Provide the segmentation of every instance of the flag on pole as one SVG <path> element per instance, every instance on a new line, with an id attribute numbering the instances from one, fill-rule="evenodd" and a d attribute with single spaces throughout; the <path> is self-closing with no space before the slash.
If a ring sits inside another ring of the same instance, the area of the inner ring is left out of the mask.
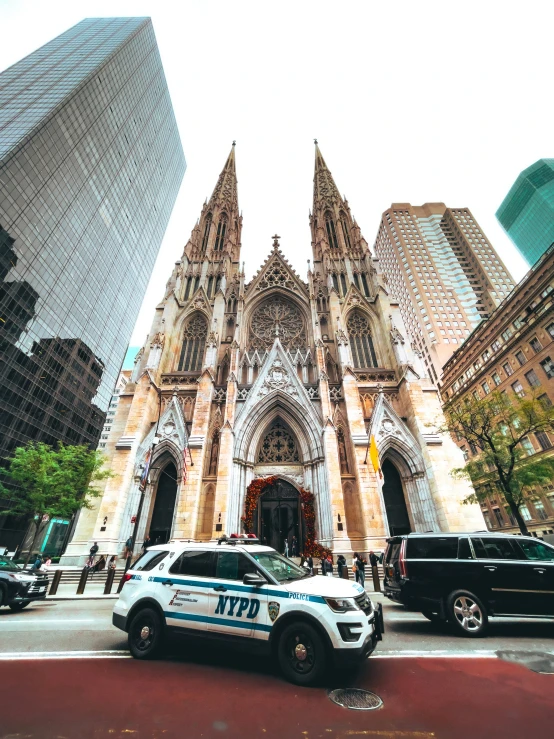
<path id="1" fill-rule="evenodd" d="M 145 458 L 144 467 L 140 480 L 139 485 L 139 490 L 144 491 L 147 483 L 150 466 L 152 452 L 152 448 L 150 448 L 147 453 Z"/>
<path id="2" fill-rule="evenodd" d="M 382 474 L 380 466 L 379 454 L 378 451 L 374 435 L 372 434 L 370 439 L 369 454 L 373 466 L 374 472 L 378 473 L 382 479 Z"/>

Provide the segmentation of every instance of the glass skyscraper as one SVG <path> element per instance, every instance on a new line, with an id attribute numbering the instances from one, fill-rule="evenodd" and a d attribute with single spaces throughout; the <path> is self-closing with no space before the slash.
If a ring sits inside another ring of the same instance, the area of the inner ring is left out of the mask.
<path id="1" fill-rule="evenodd" d="M 534 265 L 554 241 L 554 159 L 540 159 L 521 173 L 500 206 L 496 213 L 496 217 L 522 255 L 530 265 Z"/>
<path id="2" fill-rule="evenodd" d="M 88 18 L 0 74 L 0 465 L 5 465 L 15 448 L 31 440 L 96 446 L 140 305 L 186 168 L 182 147 L 151 20 L 147 18 Z M 0 501 L 0 547 L 12 548 L 21 538 L 25 523 L 7 515 L 11 500 Z"/>

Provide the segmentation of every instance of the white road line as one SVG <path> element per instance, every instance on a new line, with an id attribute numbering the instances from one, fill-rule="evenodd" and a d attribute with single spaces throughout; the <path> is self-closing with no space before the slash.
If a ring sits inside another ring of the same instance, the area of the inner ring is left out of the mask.
<path id="1" fill-rule="evenodd" d="M 24 652 L 0 653 L 0 661 L 59 659 L 66 659 L 115 658 L 131 658 L 130 652 L 122 650 L 100 650 L 98 651 L 88 650 L 86 651 L 45 652 Z"/>

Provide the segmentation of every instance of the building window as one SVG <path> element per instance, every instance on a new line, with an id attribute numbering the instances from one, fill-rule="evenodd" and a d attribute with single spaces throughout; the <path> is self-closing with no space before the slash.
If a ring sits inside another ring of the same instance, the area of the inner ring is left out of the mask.
<path id="1" fill-rule="evenodd" d="M 465 461 L 467 462 L 469 458 L 469 453 L 467 448 L 463 446 L 460 448 L 462 452 L 464 460 Z"/>
<path id="2" fill-rule="evenodd" d="M 503 527 L 504 525 L 504 521 L 501 513 L 499 509 L 497 508 L 493 508 L 493 513 L 496 519 L 496 523 L 498 527 Z"/>
<path id="3" fill-rule="evenodd" d="M 354 366 L 358 368 L 366 368 L 378 366 L 371 335 L 370 327 L 367 318 L 357 310 L 349 316 L 347 323 L 347 330 L 349 335 Z"/>
<path id="4" fill-rule="evenodd" d="M 345 296 L 347 292 L 347 287 L 346 278 L 343 272 L 340 275 L 340 280 L 342 291 L 342 295 Z"/>
<path id="5" fill-rule="evenodd" d="M 494 384 L 497 386 L 501 384 L 501 379 L 497 372 L 496 371 L 491 374 Z"/>
<path id="6" fill-rule="evenodd" d="M 551 448 L 552 444 L 549 438 L 547 433 L 542 431 L 538 431 L 540 432 L 535 432 L 535 435 L 540 446 L 543 451 Z"/>
<path id="7" fill-rule="evenodd" d="M 523 397 L 525 394 L 523 387 L 518 379 L 511 386 L 515 394 L 519 397 Z"/>
<path id="8" fill-rule="evenodd" d="M 534 370 L 531 369 L 531 370 L 524 374 L 528 382 L 532 387 L 536 387 L 540 386 L 540 382 L 539 379 Z"/>
<path id="9" fill-rule="evenodd" d="M 222 251 L 223 249 L 226 231 L 227 219 L 226 215 L 222 214 L 218 224 L 216 239 L 214 247 L 214 251 Z"/>
<path id="10" fill-rule="evenodd" d="M 498 340 L 494 340 L 491 345 L 491 349 L 495 352 L 499 350 L 501 346 L 500 342 Z"/>
<path id="11" fill-rule="evenodd" d="M 198 371 L 201 369 L 204 352 L 204 348 L 207 336 L 207 321 L 202 315 L 197 314 L 190 319 L 185 328 L 183 336 L 183 342 L 178 365 L 178 371 Z"/>
<path id="12" fill-rule="evenodd" d="M 539 520 L 545 520 L 548 518 L 548 514 L 546 510 L 542 501 L 536 499 L 533 503 L 537 516 Z"/>
<path id="13" fill-rule="evenodd" d="M 530 339 L 529 343 L 535 353 L 539 353 L 542 349 L 542 345 L 538 339 L 537 337 L 532 337 L 534 338 Z"/>
<path id="14" fill-rule="evenodd" d="M 338 278 L 336 273 L 332 273 L 332 278 L 333 286 L 338 294 L 340 294 L 339 286 L 338 282 Z"/>
<path id="15" fill-rule="evenodd" d="M 301 461 L 298 448 L 295 439 L 280 421 L 276 421 L 272 426 L 262 442 L 258 455 L 258 463 L 297 463 Z"/>
<path id="16" fill-rule="evenodd" d="M 519 510 L 524 521 L 531 521 L 532 517 L 527 506 L 526 505 L 522 505 Z"/>
<path id="17" fill-rule="evenodd" d="M 552 361 L 551 357 L 546 357 L 540 364 L 548 378 L 554 378 L 554 364 Z"/>
<path id="18" fill-rule="evenodd" d="M 546 330 L 552 339 L 554 340 L 554 322 L 552 323 L 550 323 L 546 328 Z"/>
<path id="19" fill-rule="evenodd" d="M 523 366 L 526 362 L 527 361 L 523 352 L 523 351 L 520 350 L 515 353 L 515 355 L 520 365 Z"/>
<path id="20" fill-rule="evenodd" d="M 532 443 L 528 437 L 523 437 L 521 441 L 521 444 L 524 450 L 528 456 L 535 454 L 535 449 Z"/>
<path id="21" fill-rule="evenodd" d="M 509 362 L 507 362 L 503 364 L 502 367 L 506 375 L 506 376 L 510 376 L 513 374 L 513 370 Z"/>
<path id="22" fill-rule="evenodd" d="M 490 394 L 490 388 L 487 382 L 485 382 L 487 381 L 483 382 L 481 386 L 486 395 Z"/>
<path id="23" fill-rule="evenodd" d="M 548 408 L 552 407 L 552 402 L 549 397 L 548 394 L 544 393 L 537 397 L 538 400 L 541 404 L 544 409 L 548 409 Z"/>
<path id="24" fill-rule="evenodd" d="M 342 215 L 340 220 L 344 241 L 345 245 L 348 250 L 351 246 L 350 241 L 346 220 L 347 219 L 343 216 Z"/>
<path id="25" fill-rule="evenodd" d="M 328 238 L 329 243 L 331 248 L 335 248 L 338 249 L 338 242 L 336 233 L 335 226 L 332 216 L 330 212 L 326 212 L 325 217 L 326 227 Z"/>
<path id="26" fill-rule="evenodd" d="M 209 239 L 211 225 L 212 223 L 212 216 L 210 212 L 206 218 L 206 220 L 204 232 L 201 249 L 202 253 L 206 251 Z"/>
<path id="27" fill-rule="evenodd" d="M 504 505 L 504 509 L 509 521 L 512 526 L 516 526 L 516 520 L 509 506 L 509 505 L 505 506 Z"/>

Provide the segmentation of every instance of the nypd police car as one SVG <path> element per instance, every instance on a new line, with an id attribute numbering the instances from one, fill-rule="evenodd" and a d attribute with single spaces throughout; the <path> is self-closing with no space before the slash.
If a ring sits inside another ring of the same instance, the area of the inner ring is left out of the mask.
<path id="1" fill-rule="evenodd" d="M 256 538 L 222 538 L 217 542 L 195 543 L 177 542 L 151 547 L 136 561 L 125 575 L 125 582 L 114 608 L 112 624 L 128 633 L 130 651 L 135 658 L 146 659 L 160 655 L 166 638 L 172 633 L 238 643 L 274 655 L 287 679 L 297 684 L 308 685 L 318 681 L 329 665 L 342 666 L 355 665 L 372 653 L 383 632 L 382 612 L 380 604 L 375 610 L 369 597 L 360 585 L 343 579 L 315 576 L 269 547 L 260 545 Z"/>

